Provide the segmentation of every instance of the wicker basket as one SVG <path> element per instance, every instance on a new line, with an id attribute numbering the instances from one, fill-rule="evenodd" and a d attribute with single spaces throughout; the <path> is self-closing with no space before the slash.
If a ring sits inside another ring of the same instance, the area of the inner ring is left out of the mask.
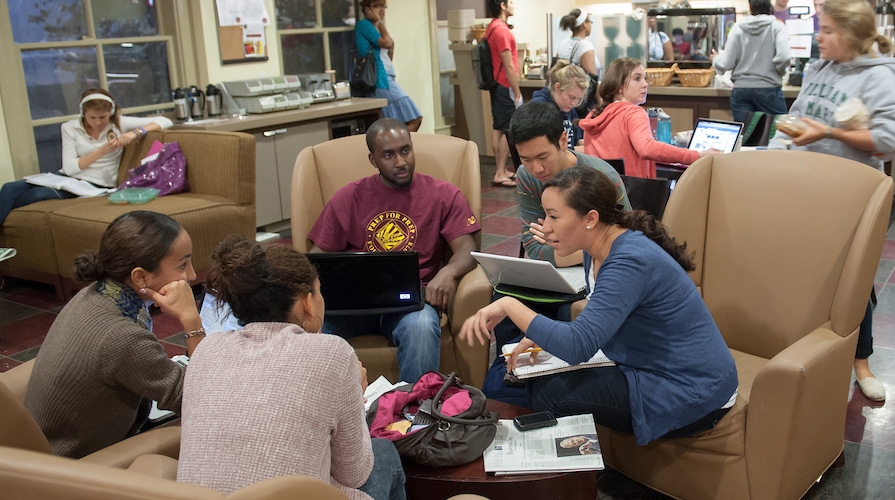
<path id="1" fill-rule="evenodd" d="M 650 86 L 668 86 L 671 84 L 675 71 L 677 68 L 677 64 L 675 64 L 670 68 L 649 68 L 645 69 L 645 76 L 647 81 Z"/>
<path id="2" fill-rule="evenodd" d="M 477 43 L 481 43 L 482 40 L 487 29 L 486 27 L 484 28 L 473 27 L 470 30 L 476 42 Z"/>
<path id="3" fill-rule="evenodd" d="M 714 71 L 713 69 L 689 69 L 683 70 L 675 67 L 675 71 L 683 87 L 707 87 L 711 81 Z"/>

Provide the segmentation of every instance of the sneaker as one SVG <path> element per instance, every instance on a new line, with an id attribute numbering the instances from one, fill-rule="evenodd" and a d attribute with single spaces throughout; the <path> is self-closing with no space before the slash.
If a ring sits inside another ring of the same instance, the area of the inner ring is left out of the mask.
<path id="1" fill-rule="evenodd" d="M 16 249 L 12 248 L 0 248 L 0 262 L 11 258 L 15 256 L 17 252 Z"/>
<path id="2" fill-rule="evenodd" d="M 886 393 L 884 385 L 879 380 L 874 377 L 867 377 L 863 379 L 857 380 L 859 387 L 867 398 L 874 401 L 885 401 Z"/>

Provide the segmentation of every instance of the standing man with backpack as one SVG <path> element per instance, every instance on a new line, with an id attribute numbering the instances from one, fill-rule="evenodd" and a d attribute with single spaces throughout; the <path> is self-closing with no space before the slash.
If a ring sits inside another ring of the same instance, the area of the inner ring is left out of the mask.
<path id="1" fill-rule="evenodd" d="M 506 187 L 515 187 L 515 183 L 506 167 L 510 154 L 506 135 L 510 120 L 516 108 L 523 103 L 517 77 L 518 57 L 516 40 L 507 23 L 507 19 L 514 14 L 514 0 L 488 0 L 488 9 L 493 18 L 484 35 L 490 49 L 495 84 L 490 91 L 493 122 L 492 141 L 496 165 L 496 171 L 491 185 Z"/>

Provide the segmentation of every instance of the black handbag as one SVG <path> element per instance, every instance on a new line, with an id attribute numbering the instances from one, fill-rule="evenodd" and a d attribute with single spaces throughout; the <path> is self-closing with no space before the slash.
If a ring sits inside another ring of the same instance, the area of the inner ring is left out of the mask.
<path id="1" fill-rule="evenodd" d="M 441 373 L 429 371 L 411 386 L 403 386 L 380 396 L 367 412 L 367 422 L 373 437 L 383 437 L 392 440 L 402 458 L 424 466 L 439 467 L 464 465 L 480 457 L 493 440 L 496 433 L 499 415 L 485 408 L 487 398 L 480 390 L 472 386 L 462 384 L 454 372 L 446 377 Z M 416 414 L 414 424 L 418 421 L 429 424 L 425 428 L 403 435 L 385 430 L 386 425 L 402 419 L 407 407 L 414 407 Z M 444 415 L 441 411 L 447 393 L 452 396 L 463 391 L 468 392 L 471 403 L 468 409 L 455 416 Z"/>
<path id="2" fill-rule="evenodd" d="M 589 85 L 580 104 L 575 108 L 579 118 L 584 118 L 596 105 L 596 95 L 599 82 L 597 75 L 585 71 L 589 79 Z M 579 42 L 576 42 L 575 46 L 573 46 L 572 54 L 570 56 L 570 62 L 574 57 Z M 576 63 L 572 62 L 571 64 L 581 67 L 580 62 Z"/>
<path id="3" fill-rule="evenodd" d="M 371 94 L 375 92 L 378 78 L 375 52 L 371 49 L 365 56 L 355 63 L 355 67 L 351 83 L 353 91 L 359 95 L 366 94 Z"/>

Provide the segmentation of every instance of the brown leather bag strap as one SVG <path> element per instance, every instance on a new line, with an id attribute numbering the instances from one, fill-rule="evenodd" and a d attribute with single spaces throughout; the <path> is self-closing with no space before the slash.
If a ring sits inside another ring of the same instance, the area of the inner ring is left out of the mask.
<path id="1" fill-rule="evenodd" d="M 498 414 L 488 411 L 486 415 L 472 419 L 467 419 L 447 416 L 441 413 L 440 408 L 442 404 L 442 398 L 447 389 L 455 385 L 460 385 L 456 372 L 453 372 L 446 378 L 444 383 L 437 393 L 433 401 L 432 410 L 432 416 L 441 421 L 445 421 L 453 424 L 472 425 L 479 426 L 496 424 L 499 418 Z"/>

